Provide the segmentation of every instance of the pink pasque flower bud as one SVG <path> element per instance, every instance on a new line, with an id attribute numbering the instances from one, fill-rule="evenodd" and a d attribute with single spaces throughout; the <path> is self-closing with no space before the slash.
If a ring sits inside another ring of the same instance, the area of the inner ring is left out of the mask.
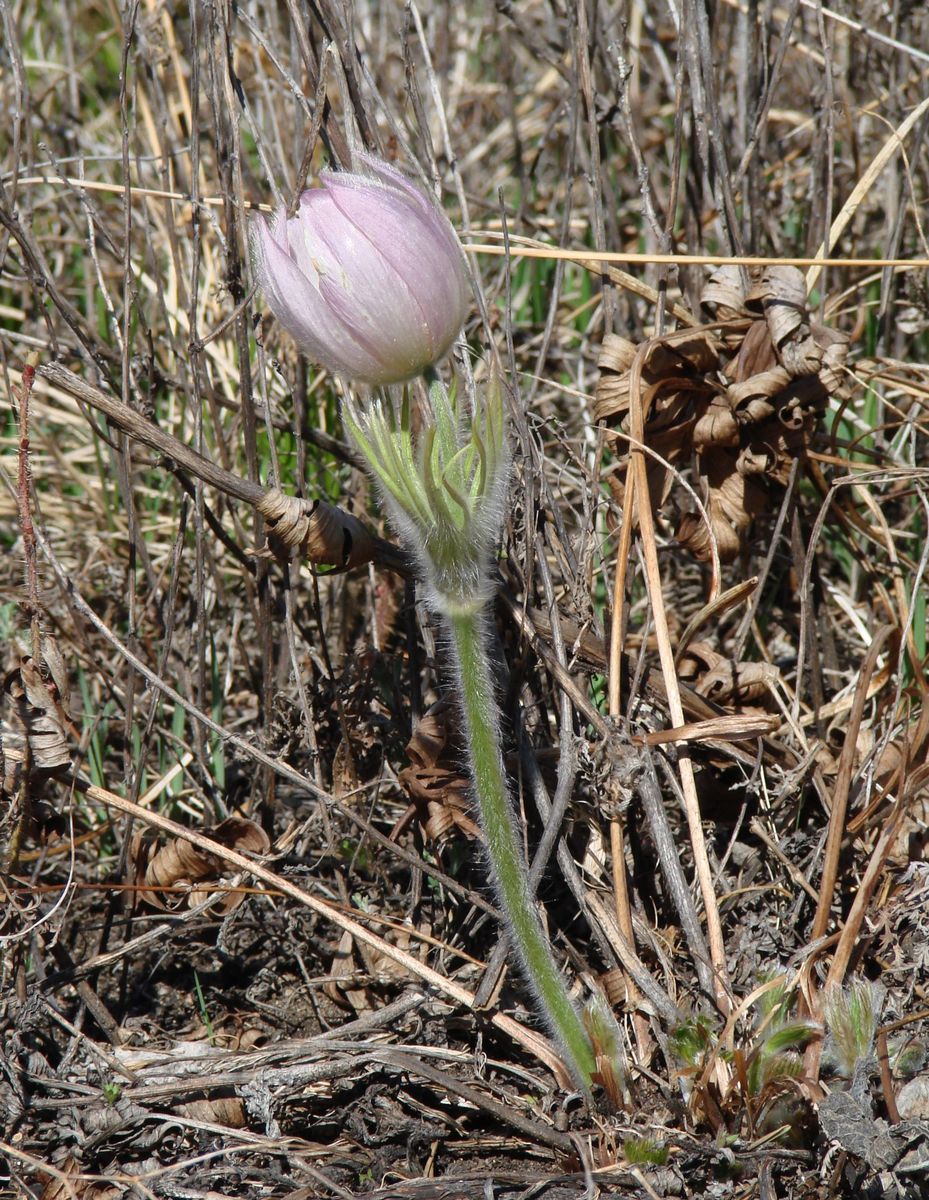
<path id="1" fill-rule="evenodd" d="M 395 168 L 370 156 L 358 155 L 363 173 L 322 172 L 322 187 L 303 192 L 298 213 L 289 221 L 281 210 L 272 222 L 256 221 L 253 242 L 258 278 L 272 311 L 305 353 L 332 371 L 375 386 L 408 380 L 444 356 L 462 327 L 469 303 L 469 288 L 461 247 L 449 221 L 436 203 Z"/>

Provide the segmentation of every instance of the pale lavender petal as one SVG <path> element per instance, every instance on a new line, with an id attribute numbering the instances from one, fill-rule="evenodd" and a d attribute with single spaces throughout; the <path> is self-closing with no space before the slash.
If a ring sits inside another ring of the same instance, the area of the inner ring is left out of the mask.
<path id="1" fill-rule="evenodd" d="M 398 382 L 419 373 L 436 360 L 428 328 L 420 321 L 364 323 L 357 320 L 358 308 L 345 292 L 323 280 L 320 286 L 325 297 L 360 342 L 370 337 L 370 343 L 382 367 L 381 373 L 385 382 Z"/>
<path id="2" fill-rule="evenodd" d="M 300 199 L 300 205 L 295 216 L 288 223 L 287 233 L 288 241 L 293 257 L 307 275 L 315 279 L 319 273 L 331 273 L 338 268 L 338 257 L 333 255 L 326 244 L 319 242 L 316 230 L 334 215 L 338 217 L 338 211 L 325 189 L 318 188 L 304 192 Z"/>
<path id="3" fill-rule="evenodd" d="M 435 199 L 429 196 L 400 170 L 389 163 L 362 152 L 356 156 L 363 167 L 362 175 L 369 179 L 374 178 L 387 186 L 392 187 L 413 200 L 424 212 L 429 213 L 436 205 Z"/>
<path id="4" fill-rule="evenodd" d="M 399 170 L 391 165 L 366 154 L 359 154 L 359 159 L 372 174 L 386 184 L 394 186 L 408 196 L 414 197 L 428 217 L 438 216 L 438 220 L 434 224 L 435 231 L 441 230 L 449 250 L 457 255 L 461 253 L 459 240 L 447 216 L 433 195 L 424 193 L 422 189 Z"/>
<path id="5" fill-rule="evenodd" d="M 378 374 L 382 369 L 376 354 L 357 337 L 293 260 L 287 248 L 282 247 L 265 221 L 260 219 L 256 224 L 255 246 L 257 272 L 267 301 L 274 314 L 308 356 L 334 371 L 365 378 Z"/>
<path id="6" fill-rule="evenodd" d="M 371 175 L 339 172 L 322 172 L 327 189 L 340 188 L 375 199 L 386 193 L 393 196 L 395 209 L 404 215 L 412 223 L 419 215 L 423 227 L 428 229 L 432 237 L 439 241 L 447 254 L 459 257 L 461 253 L 459 241 L 446 215 L 433 197 L 424 193 L 421 189 L 398 170 L 390 165 L 363 154 L 358 156 Z M 350 204 L 350 197 L 345 197 L 341 203 Z"/>
<path id="7" fill-rule="evenodd" d="M 416 299 L 428 331 L 433 360 L 443 354 L 464 323 L 468 304 L 467 284 L 460 247 L 444 214 L 429 202 L 424 206 L 412 206 L 406 196 L 386 187 L 373 188 L 369 180 L 363 189 L 354 182 L 358 177 L 336 177 L 327 180 L 327 186 L 337 207 L 369 238 Z"/>
<path id="8" fill-rule="evenodd" d="M 365 226 L 374 222 L 383 200 L 380 194 L 372 197 L 369 186 L 365 199 L 367 207 L 359 203 L 352 217 L 346 216 L 335 203 L 316 206 L 306 212 L 307 242 L 317 253 L 319 262 L 325 265 L 320 278 L 320 290 L 358 337 L 384 347 L 384 358 L 391 362 L 413 362 L 412 371 L 434 360 L 432 337 L 422 301 L 385 254 L 382 241 L 370 238 Z M 409 343 L 407 351 L 398 355 L 397 348 Z M 333 270 L 328 265 L 333 262 L 338 263 Z"/>
<path id="9" fill-rule="evenodd" d="M 449 221 L 434 200 L 394 167 L 363 154 L 359 159 L 363 173 L 323 173 L 323 186 L 303 193 L 298 214 L 288 222 L 281 212 L 272 227 L 259 222 L 254 238 L 258 274 L 272 310 L 306 352 L 330 368 L 374 384 L 400 382 L 425 368 L 445 354 L 467 315 L 469 288 L 461 248 Z"/>

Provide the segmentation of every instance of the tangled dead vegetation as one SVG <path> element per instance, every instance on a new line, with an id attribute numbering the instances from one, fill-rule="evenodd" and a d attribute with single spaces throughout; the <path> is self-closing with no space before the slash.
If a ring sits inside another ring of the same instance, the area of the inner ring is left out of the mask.
<path id="1" fill-rule="evenodd" d="M 777 508 L 795 464 L 805 465 L 809 452 L 824 442 L 823 418 L 830 403 L 843 403 L 849 395 L 846 380 L 847 336 L 811 320 L 803 275 L 794 267 L 757 268 L 753 279 L 740 267 L 723 266 L 710 277 L 701 295 L 701 305 L 714 320 L 711 326 L 689 328 L 639 345 L 612 333 L 604 338 L 593 416 L 608 423 L 621 463 L 608 477 L 617 499 L 622 503 L 629 431 L 628 409 L 632 402 L 644 405 L 650 495 L 656 510 L 664 507 L 674 482 L 674 468 L 694 463 L 694 484 L 705 503 L 709 519 L 688 508 L 676 520 L 675 539 L 701 561 L 711 561 L 714 548 L 720 562 L 732 563 L 745 548 L 753 522 Z"/>
<path id="2" fill-rule="evenodd" d="M 225 917 L 245 899 L 243 893 L 233 891 L 224 893 L 216 888 L 224 865 L 219 857 L 175 837 L 159 848 L 144 842 L 142 833 L 134 837 L 130 852 L 134 865 L 139 899 L 161 911 L 205 905 L 211 916 Z M 240 817 L 230 817 L 205 833 L 220 846 L 264 857 L 272 846 L 264 830 L 254 822 Z"/>

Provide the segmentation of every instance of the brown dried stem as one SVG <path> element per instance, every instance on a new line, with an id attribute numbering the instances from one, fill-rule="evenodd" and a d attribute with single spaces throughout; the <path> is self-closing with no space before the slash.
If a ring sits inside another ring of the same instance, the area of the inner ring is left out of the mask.
<path id="1" fill-rule="evenodd" d="M 389 542 L 370 533 L 361 521 L 337 507 L 321 501 L 309 501 L 285 495 L 279 488 L 266 489 L 221 467 L 145 418 L 126 404 L 91 385 L 59 363 L 45 363 L 36 372 L 51 384 L 102 413 L 118 428 L 134 439 L 161 453 L 199 480 L 234 498 L 253 505 L 267 521 L 269 535 L 276 537 L 288 552 L 299 550 L 314 563 L 342 568 L 351 568 L 370 562 L 408 577 L 411 571 L 410 563 L 400 549 Z"/>
<path id="2" fill-rule="evenodd" d="M 685 724 L 663 596 L 650 494 L 648 484 L 646 455 L 633 442 L 631 450 L 632 472 L 646 580 L 671 719 L 675 727 Z M 723 1013 L 728 1013 L 732 1004 L 723 934 L 704 835 L 691 758 L 687 749 L 681 748 L 678 754 L 678 765 L 696 872 L 704 904 L 707 932 L 718 1006 Z M 630 422 L 632 435 L 636 442 L 643 443 L 645 435 L 645 402 L 641 384 L 642 367 L 650 349 L 650 343 L 646 342 L 638 350 L 632 367 L 630 383 Z M 630 509 L 626 509 L 624 525 L 629 524 Z"/>
<path id="3" fill-rule="evenodd" d="M 848 799 L 857 750 L 857 740 L 865 705 L 869 694 L 869 686 L 882 650 L 886 642 L 895 631 L 891 626 L 882 626 L 875 634 L 859 673 L 852 709 L 850 713 L 833 793 L 818 903 L 810 934 L 810 941 L 815 942 L 825 934 L 833 901 L 840 853 L 845 830 Z"/>

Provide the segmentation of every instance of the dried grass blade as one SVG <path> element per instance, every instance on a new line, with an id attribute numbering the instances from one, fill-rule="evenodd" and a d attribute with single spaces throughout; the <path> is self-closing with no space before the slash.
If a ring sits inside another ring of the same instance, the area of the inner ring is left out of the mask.
<path id="1" fill-rule="evenodd" d="M 690 741 L 704 741 L 710 738 L 737 741 L 767 736 L 777 731 L 782 722 L 780 716 L 758 714 L 745 716 L 734 714 L 686 724 L 669 729 L 655 731 L 644 735 L 642 741 L 649 746 Z"/>
<path id="2" fill-rule="evenodd" d="M 845 831 L 848 798 L 857 747 L 857 739 L 871 680 L 877 665 L 877 660 L 887 641 L 896 632 L 893 627 L 885 625 L 877 630 L 860 671 L 841 755 L 833 793 L 818 903 L 809 938 L 812 943 L 825 935 L 837 877 L 839 856 Z"/>
<path id="3" fill-rule="evenodd" d="M 635 497 L 648 591 L 671 718 L 675 726 L 683 726 L 684 718 L 663 596 L 655 535 L 655 529 L 647 478 L 645 454 L 633 444 L 631 449 L 632 469 L 628 475 L 635 480 Z M 727 961 L 721 923 L 704 836 L 692 762 L 686 752 L 681 752 L 678 762 L 681 782 L 696 871 L 704 904 L 708 939 L 716 989 L 716 1000 L 723 1012 L 728 1013 L 731 1006 Z M 630 407 L 631 433 L 638 442 L 643 442 L 645 437 L 641 371 L 651 343 L 645 342 L 639 349 L 633 364 L 630 385 L 631 402 Z"/>
<path id="4" fill-rule="evenodd" d="M 929 96 L 927 96 L 894 131 L 874 158 L 849 196 L 830 228 L 828 243 L 822 243 L 815 257 L 825 260 L 831 252 L 875 182 L 896 152 L 903 149 L 904 140 L 929 108 Z M 807 293 L 811 292 L 818 280 L 825 261 L 812 266 L 807 270 L 806 281 Z"/>

